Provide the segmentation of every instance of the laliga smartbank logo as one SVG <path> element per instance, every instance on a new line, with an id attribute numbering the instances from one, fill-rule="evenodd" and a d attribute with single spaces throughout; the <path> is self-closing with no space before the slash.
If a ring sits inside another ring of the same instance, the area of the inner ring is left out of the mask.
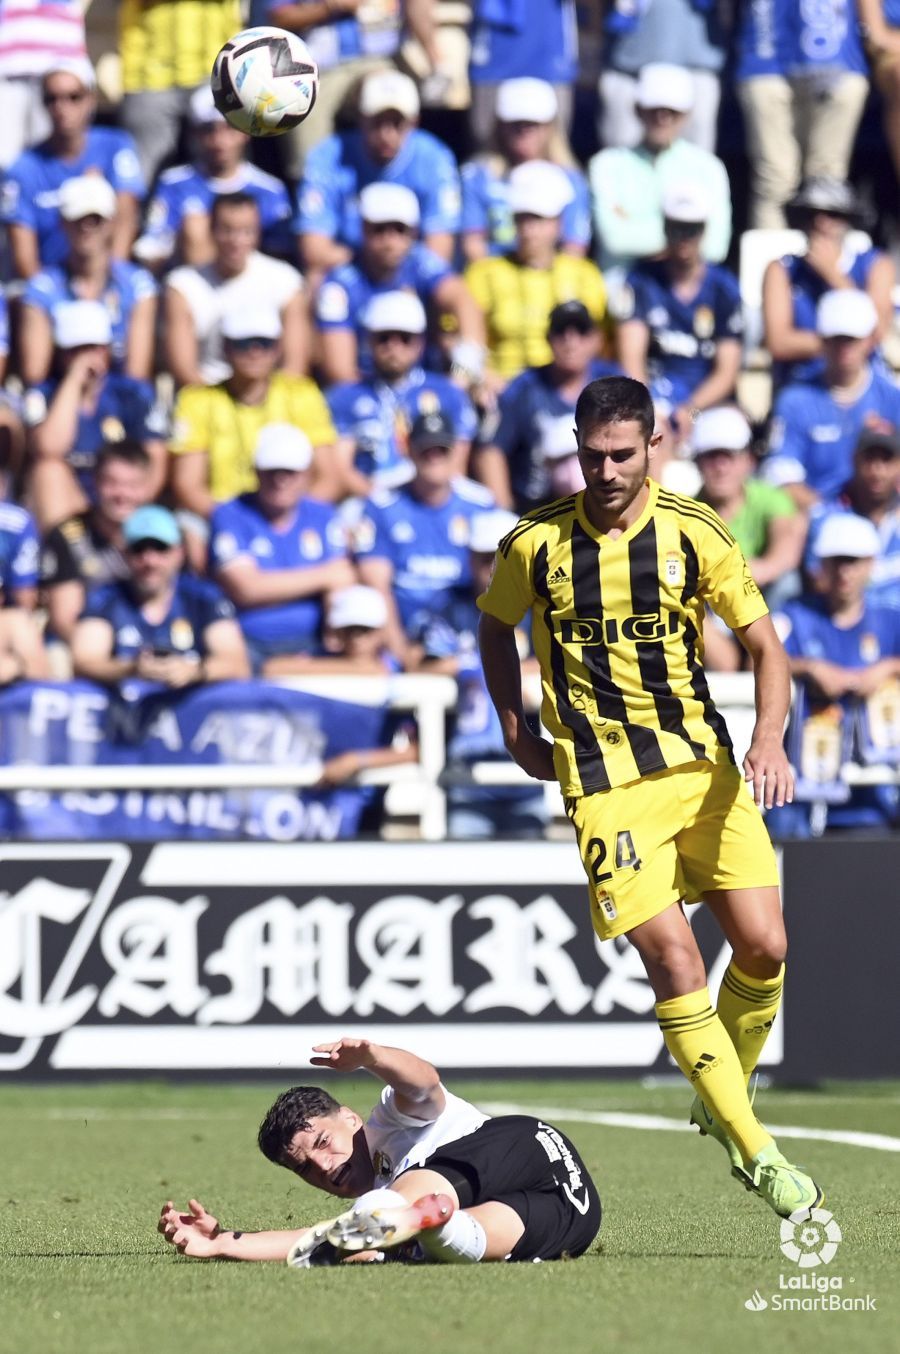
<path id="1" fill-rule="evenodd" d="M 831 1273 L 823 1274 L 812 1272 L 832 1262 L 843 1239 L 840 1226 L 829 1211 L 819 1208 L 799 1210 L 782 1221 L 780 1231 L 781 1253 L 802 1271 L 778 1274 L 778 1290 L 765 1297 L 758 1287 L 744 1303 L 745 1308 L 752 1313 L 771 1311 L 877 1311 L 876 1298 L 870 1294 L 845 1296 L 844 1287 L 855 1284 L 855 1279 Z"/>

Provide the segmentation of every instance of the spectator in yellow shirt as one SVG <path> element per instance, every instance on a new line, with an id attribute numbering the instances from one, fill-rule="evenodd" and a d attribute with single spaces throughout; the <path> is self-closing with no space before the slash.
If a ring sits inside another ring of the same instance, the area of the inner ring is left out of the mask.
<path id="1" fill-rule="evenodd" d="M 305 431 L 314 449 L 310 493 L 319 498 L 332 498 L 330 452 L 337 437 L 324 397 L 313 380 L 276 371 L 281 335 L 281 320 L 274 309 L 248 307 L 228 315 L 221 326 L 226 356 L 233 370 L 229 379 L 215 386 L 185 386 L 176 400 L 171 481 L 177 507 L 207 519 L 214 505 L 256 490 L 258 483 L 252 455 L 261 429 L 272 423 L 291 423 Z"/>
<path id="2" fill-rule="evenodd" d="M 574 194 L 566 171 L 547 161 L 530 161 L 515 168 L 509 176 L 509 206 L 515 222 L 515 246 L 509 254 L 478 259 L 467 268 L 464 281 L 485 314 L 488 334 L 488 387 L 496 392 L 526 367 L 545 365 L 553 359 L 547 338 L 549 313 L 560 303 L 579 299 L 599 326 L 605 318 L 607 304 L 606 288 L 602 274 L 593 262 L 561 251 L 562 217 Z"/>

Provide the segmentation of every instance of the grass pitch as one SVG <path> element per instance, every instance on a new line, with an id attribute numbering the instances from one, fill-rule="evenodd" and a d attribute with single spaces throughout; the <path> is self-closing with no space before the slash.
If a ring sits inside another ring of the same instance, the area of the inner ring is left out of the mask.
<path id="1" fill-rule="evenodd" d="M 844 1239 L 832 1264 L 811 1272 L 842 1280 L 841 1296 L 875 1297 L 877 1311 L 777 1311 L 772 1296 L 812 1297 L 779 1289 L 779 1276 L 801 1273 L 779 1254 L 779 1220 L 729 1178 L 724 1151 L 695 1133 L 590 1122 L 598 1114 L 618 1112 L 684 1121 L 690 1096 L 682 1086 L 645 1088 L 633 1083 L 551 1081 L 452 1082 L 452 1088 L 482 1104 L 504 1103 L 535 1114 L 554 1107 L 554 1121 L 573 1137 L 598 1183 L 605 1208 L 598 1248 L 576 1262 L 537 1265 L 464 1267 L 357 1267 L 299 1272 L 280 1266 L 191 1262 L 175 1255 L 154 1231 L 161 1202 L 197 1196 L 229 1227 L 295 1227 L 331 1214 L 330 1201 L 263 1160 L 254 1146 L 256 1126 L 279 1087 L 133 1084 L 39 1088 L 7 1087 L 0 1091 L 0 1350 L 39 1354 L 136 1354 L 334 1351 L 395 1354 L 601 1354 L 615 1350 L 653 1354 L 830 1351 L 897 1354 L 900 1337 L 900 1153 L 818 1139 L 784 1141 L 785 1148 L 823 1183 Z M 830 1086 L 814 1093 L 763 1092 L 757 1103 L 762 1118 L 773 1125 L 900 1137 L 900 1085 Z M 340 1097 L 364 1113 L 375 1101 L 371 1080 L 334 1080 Z M 756 1290 L 770 1302 L 767 1311 L 749 1312 L 743 1304 Z"/>

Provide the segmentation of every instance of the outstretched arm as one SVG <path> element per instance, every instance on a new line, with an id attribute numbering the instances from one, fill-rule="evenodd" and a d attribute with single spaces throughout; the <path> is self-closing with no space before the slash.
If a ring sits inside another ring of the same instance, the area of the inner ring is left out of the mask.
<path id="1" fill-rule="evenodd" d="M 445 1107 L 445 1098 L 436 1067 L 413 1054 L 401 1049 L 380 1045 L 367 1040 L 344 1038 L 336 1042 L 315 1046 L 311 1060 L 313 1065 L 340 1071 L 367 1070 L 393 1088 L 396 1108 L 400 1113 L 428 1122 L 438 1117 Z"/>
<path id="2" fill-rule="evenodd" d="M 293 1244 L 308 1232 L 310 1228 L 257 1232 L 248 1232 L 223 1230 L 214 1216 L 208 1213 L 199 1201 L 191 1199 L 188 1213 L 182 1213 L 168 1200 L 161 1211 L 158 1230 L 177 1251 L 192 1258 L 283 1262 Z"/>

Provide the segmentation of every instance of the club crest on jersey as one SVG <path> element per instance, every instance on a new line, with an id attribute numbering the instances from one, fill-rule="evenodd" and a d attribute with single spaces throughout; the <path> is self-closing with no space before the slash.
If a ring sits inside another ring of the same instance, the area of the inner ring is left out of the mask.
<path id="1" fill-rule="evenodd" d="M 469 523 L 466 517 L 462 515 L 457 515 L 450 519 L 448 530 L 449 541 L 454 545 L 460 547 L 467 545 L 469 540 Z"/>
<path id="2" fill-rule="evenodd" d="M 666 554 L 664 574 L 665 582 L 672 586 L 682 586 L 684 581 L 684 569 L 682 557 L 678 552 L 671 551 Z"/>
<path id="3" fill-rule="evenodd" d="M 694 314 L 693 325 L 695 335 L 701 339 L 707 339 L 713 336 L 715 328 L 715 318 L 713 310 L 707 306 L 698 306 Z"/>
<path id="4" fill-rule="evenodd" d="M 172 622 L 170 628 L 170 640 L 175 649 L 181 651 L 187 651 L 191 649 L 194 643 L 194 632 L 190 622 L 186 618 L 176 617 Z"/>

